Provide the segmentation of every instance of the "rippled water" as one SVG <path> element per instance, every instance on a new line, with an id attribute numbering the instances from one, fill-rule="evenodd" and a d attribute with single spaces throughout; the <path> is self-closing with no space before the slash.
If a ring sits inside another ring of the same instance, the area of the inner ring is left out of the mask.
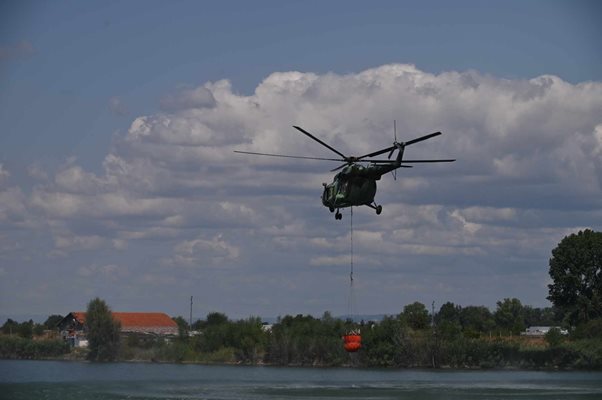
<path id="1" fill-rule="evenodd" d="M 45 361 L 14 361 L 0 360 L 0 398 L 7 399 L 255 399 L 424 399 L 602 399 L 602 372 L 479 371 L 373 370 L 335 368 L 330 369 L 154 364 L 114 363 L 109 364 Z"/>

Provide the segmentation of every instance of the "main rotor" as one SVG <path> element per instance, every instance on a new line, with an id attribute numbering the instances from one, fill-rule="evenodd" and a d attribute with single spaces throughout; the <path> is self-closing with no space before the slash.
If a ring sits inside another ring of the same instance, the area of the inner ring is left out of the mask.
<path id="1" fill-rule="evenodd" d="M 288 155 L 240 151 L 234 150 L 237 153 L 276 157 L 316 160 L 335 161 L 344 163 L 330 171 L 334 172 L 346 166 L 361 162 L 369 162 L 375 164 L 386 164 L 395 165 L 395 167 L 402 167 L 411 168 L 412 166 L 403 164 L 422 163 L 453 162 L 456 159 L 437 159 L 415 160 L 402 160 L 405 147 L 437 136 L 441 135 L 441 132 L 436 132 L 416 138 L 406 142 L 398 142 L 395 134 L 395 139 L 392 146 L 370 153 L 359 156 L 347 156 L 341 152 L 310 133 L 304 129 L 298 126 L 292 126 L 297 130 L 325 147 L 339 156 L 341 158 L 326 158 Z M 382 160 L 363 160 L 374 157 L 389 152 L 388 159 Z M 396 160 L 391 160 L 391 157 L 395 150 L 400 151 Z"/>

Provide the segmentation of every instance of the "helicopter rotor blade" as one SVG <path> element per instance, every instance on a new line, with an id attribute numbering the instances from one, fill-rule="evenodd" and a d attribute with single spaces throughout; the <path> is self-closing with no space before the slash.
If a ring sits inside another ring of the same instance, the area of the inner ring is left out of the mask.
<path id="1" fill-rule="evenodd" d="M 316 137 L 311 134 L 302 128 L 298 126 L 292 126 L 296 129 L 309 137 L 327 148 L 339 155 L 345 160 L 348 160 L 348 157 Z"/>
<path id="2" fill-rule="evenodd" d="M 398 143 L 397 141 L 396 130 L 396 120 L 394 120 L 394 145 Z M 394 152 L 394 150 L 391 150 L 388 156 L 388 159 L 392 159 L 391 158 Z M 396 172 L 394 175 L 395 181 L 396 179 Z"/>
<path id="3" fill-rule="evenodd" d="M 405 142 L 399 142 L 395 141 L 393 146 L 388 147 L 356 158 L 360 160 L 364 158 L 369 158 L 389 152 L 390 153 L 389 158 L 392 156 L 393 151 L 401 146 L 404 147 L 418 142 L 423 141 L 442 134 L 441 132 L 436 132 Z"/>
<path id="4" fill-rule="evenodd" d="M 247 154 L 265 156 L 276 157 L 287 158 L 304 159 L 313 160 L 336 161 L 346 161 L 343 159 L 326 158 L 314 157 L 299 156 L 285 155 L 280 154 L 260 153 L 256 152 L 240 151 L 235 150 L 234 153 Z"/>
<path id="5" fill-rule="evenodd" d="M 360 160 L 367 157 L 372 157 L 389 152 L 390 152 L 394 151 L 397 147 L 396 146 L 392 146 L 372 153 L 370 153 L 356 158 L 359 160 Z"/>
<path id="6" fill-rule="evenodd" d="M 401 162 L 406 163 L 431 163 L 450 162 L 454 162 L 457 160 L 453 159 L 435 159 L 415 160 L 405 160 L 405 159 Z"/>
<path id="7" fill-rule="evenodd" d="M 347 166 L 348 164 L 349 166 L 349 163 L 345 163 L 335 168 L 330 170 L 330 172 L 334 172 L 339 170 Z"/>
<path id="8" fill-rule="evenodd" d="M 414 160 L 407 160 L 403 159 L 401 163 L 428 163 L 449 162 L 454 162 L 457 160 L 453 159 L 436 159 Z M 368 162 L 372 163 L 377 164 L 395 164 L 395 161 L 387 160 L 371 160 Z"/>
<path id="9" fill-rule="evenodd" d="M 402 143 L 402 144 L 406 146 L 409 145 L 422 141 L 426 140 L 431 138 L 443 134 L 440 132 L 435 132 L 409 141 Z"/>
<path id="10" fill-rule="evenodd" d="M 377 164 L 389 164 L 393 165 L 396 164 L 396 161 L 388 160 L 372 160 L 368 161 L 363 161 L 366 162 Z M 402 161 L 405 162 L 405 160 Z"/>

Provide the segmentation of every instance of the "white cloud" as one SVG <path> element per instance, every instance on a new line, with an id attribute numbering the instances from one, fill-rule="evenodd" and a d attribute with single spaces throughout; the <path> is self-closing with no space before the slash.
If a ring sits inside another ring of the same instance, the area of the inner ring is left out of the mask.
<path id="1" fill-rule="evenodd" d="M 72 235 L 68 234 L 57 234 L 54 238 L 55 248 L 59 251 L 63 252 L 70 251 L 74 251 L 95 250 L 107 245 L 108 244 L 106 239 L 98 235 L 79 236 Z"/>
<path id="2" fill-rule="evenodd" d="M 0 163 L 0 185 L 10 177 L 10 173 L 4 167 L 2 163 Z"/>
<path id="3" fill-rule="evenodd" d="M 397 139 L 408 140 L 440 129 L 444 135 L 406 148 L 406 158 L 458 158 L 454 164 L 420 165 L 399 171 L 397 182 L 385 175 L 378 183 L 377 202 L 383 205 L 382 216 L 365 207 L 354 211 L 356 260 L 371 268 L 371 281 L 388 280 L 381 271 L 408 264 L 426 274 L 441 268 L 440 279 L 463 285 L 451 276 L 460 272 L 442 268 L 450 265 L 471 273 L 471 283 L 488 280 L 494 270 L 506 274 L 530 271 L 531 279 L 545 279 L 548 253 L 567 232 L 601 219 L 602 197 L 602 82 L 571 84 L 551 75 L 527 80 L 502 79 L 472 71 L 431 74 L 410 65 L 387 65 L 347 75 L 288 72 L 271 73 L 250 96 L 237 94 L 228 81 L 211 82 L 163 98 L 161 112 L 134 118 L 129 129 L 115 140 L 98 173 L 87 171 L 72 159 L 46 180 L 40 169 L 29 173 L 40 180 L 29 193 L 15 188 L 0 192 L 0 221 L 44 220 L 54 251 L 66 256 L 78 248 L 93 250 L 116 249 L 132 258 L 140 243 L 151 243 L 155 252 L 145 279 L 159 283 L 166 269 L 183 275 L 169 276 L 170 285 L 185 282 L 194 269 L 169 267 L 246 266 L 259 274 L 285 264 L 291 271 L 309 266 L 344 265 L 349 261 L 349 213 L 339 223 L 320 203 L 321 182 L 332 180 L 335 164 L 234 154 L 233 149 L 331 158 L 335 154 L 291 128 L 298 124 L 345 154 L 363 154 L 391 145 L 393 119 L 397 120 Z"/>
<path id="4" fill-rule="evenodd" d="M 48 172 L 38 164 L 33 164 L 28 167 L 27 171 L 29 176 L 39 181 L 47 181 L 48 179 Z"/>
<path id="5" fill-rule="evenodd" d="M 93 264 L 80 267 L 77 271 L 77 276 L 84 278 L 88 281 L 92 279 L 99 279 L 106 280 L 112 282 L 117 282 L 122 279 L 123 279 L 129 275 L 129 271 L 126 269 L 114 264 L 107 264 L 103 265 Z"/>
<path id="6" fill-rule="evenodd" d="M 315 257 L 310 259 L 310 265 L 315 266 L 335 266 L 350 265 L 350 259 L 349 255 L 342 255 L 338 256 L 327 256 Z"/>
<path id="7" fill-rule="evenodd" d="M 160 105 L 162 110 L 169 111 L 174 111 L 190 109 L 208 108 L 212 108 L 216 106 L 216 101 L 211 90 L 205 87 L 200 87 L 195 89 L 184 89 L 179 92 L 180 93 L 167 95 L 161 99 Z"/>
<path id="8" fill-rule="evenodd" d="M 226 261 L 230 262 L 237 259 L 240 251 L 236 246 L 232 245 L 225 240 L 221 234 L 208 239 L 198 238 L 181 242 L 174 247 L 174 257 L 165 261 L 166 264 L 171 264 L 202 268 L 209 266 L 222 265 Z"/>
<path id="9" fill-rule="evenodd" d="M 22 225 L 33 220 L 33 216 L 29 214 L 27 196 L 19 187 L 9 187 L 3 190 L 0 190 L 0 221 L 4 224 L 10 224 L 25 226 Z"/>

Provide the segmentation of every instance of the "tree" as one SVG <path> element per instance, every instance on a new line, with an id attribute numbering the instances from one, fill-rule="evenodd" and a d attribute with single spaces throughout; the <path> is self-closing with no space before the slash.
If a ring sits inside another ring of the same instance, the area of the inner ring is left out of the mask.
<path id="1" fill-rule="evenodd" d="M 465 306 L 460 311 L 460 318 L 463 332 L 466 337 L 479 337 L 483 333 L 489 333 L 495 326 L 495 322 L 489 309 L 484 306 Z"/>
<path id="2" fill-rule="evenodd" d="M 88 304 L 85 323 L 90 352 L 88 358 L 94 361 L 111 361 L 116 359 L 119 350 L 120 332 L 120 323 L 114 319 L 111 311 L 109 307 L 104 301 L 99 298 L 95 298 Z"/>
<path id="3" fill-rule="evenodd" d="M 556 308 L 551 307 L 541 308 L 536 308 L 526 305 L 523 308 L 525 320 L 525 326 L 551 326 L 558 325 L 562 322 L 562 318 L 558 316 L 561 312 Z"/>
<path id="4" fill-rule="evenodd" d="M 63 317 L 63 316 L 57 314 L 53 314 L 48 317 L 44 323 L 45 328 L 49 330 L 57 330 L 58 323 L 62 321 Z"/>
<path id="5" fill-rule="evenodd" d="M 190 329 L 188 321 L 186 321 L 182 316 L 179 316 L 172 318 L 176 323 L 178 326 L 178 330 L 179 336 L 180 338 L 184 338 L 188 336 L 188 333 Z"/>
<path id="6" fill-rule="evenodd" d="M 557 307 L 563 310 L 569 323 L 576 325 L 586 322 L 592 319 L 602 317 L 602 232 L 596 232 L 588 229 L 565 237 L 552 252 L 552 256 L 549 261 L 549 273 L 554 283 L 548 285 L 549 291 L 548 299 Z"/>
<path id="7" fill-rule="evenodd" d="M 525 317 L 523 307 L 519 299 L 513 298 L 506 298 L 502 301 L 497 301 L 497 309 L 494 315 L 495 320 L 499 328 L 513 333 L 514 334 L 518 334 L 525 329 L 524 321 Z"/>
<path id="8" fill-rule="evenodd" d="M 33 326 L 33 335 L 38 336 L 40 336 L 44 334 L 44 331 L 45 327 L 43 324 L 35 323 Z"/>
<path id="9" fill-rule="evenodd" d="M 450 302 L 447 303 L 443 304 L 435 317 L 436 327 L 439 334 L 446 339 L 451 339 L 460 335 L 462 329 L 461 322 L 461 307 Z"/>
<path id="10" fill-rule="evenodd" d="M 549 330 L 545 335 L 545 340 L 548 344 L 551 347 L 555 348 L 559 346 L 562 342 L 564 338 L 559 328 L 555 327 Z"/>
<path id="11" fill-rule="evenodd" d="M 212 312 L 208 314 L 206 318 L 206 322 L 208 326 L 214 326 L 224 324 L 228 322 L 228 318 L 225 314 L 217 312 Z"/>
<path id="12" fill-rule="evenodd" d="M 404 306 L 403 315 L 411 328 L 415 330 L 425 329 L 429 326 L 430 320 L 429 313 L 424 304 L 417 302 Z"/>
<path id="13" fill-rule="evenodd" d="M 8 318 L 2 327 L 2 333 L 8 335 L 18 334 L 19 328 L 19 323 L 9 318 Z"/>

